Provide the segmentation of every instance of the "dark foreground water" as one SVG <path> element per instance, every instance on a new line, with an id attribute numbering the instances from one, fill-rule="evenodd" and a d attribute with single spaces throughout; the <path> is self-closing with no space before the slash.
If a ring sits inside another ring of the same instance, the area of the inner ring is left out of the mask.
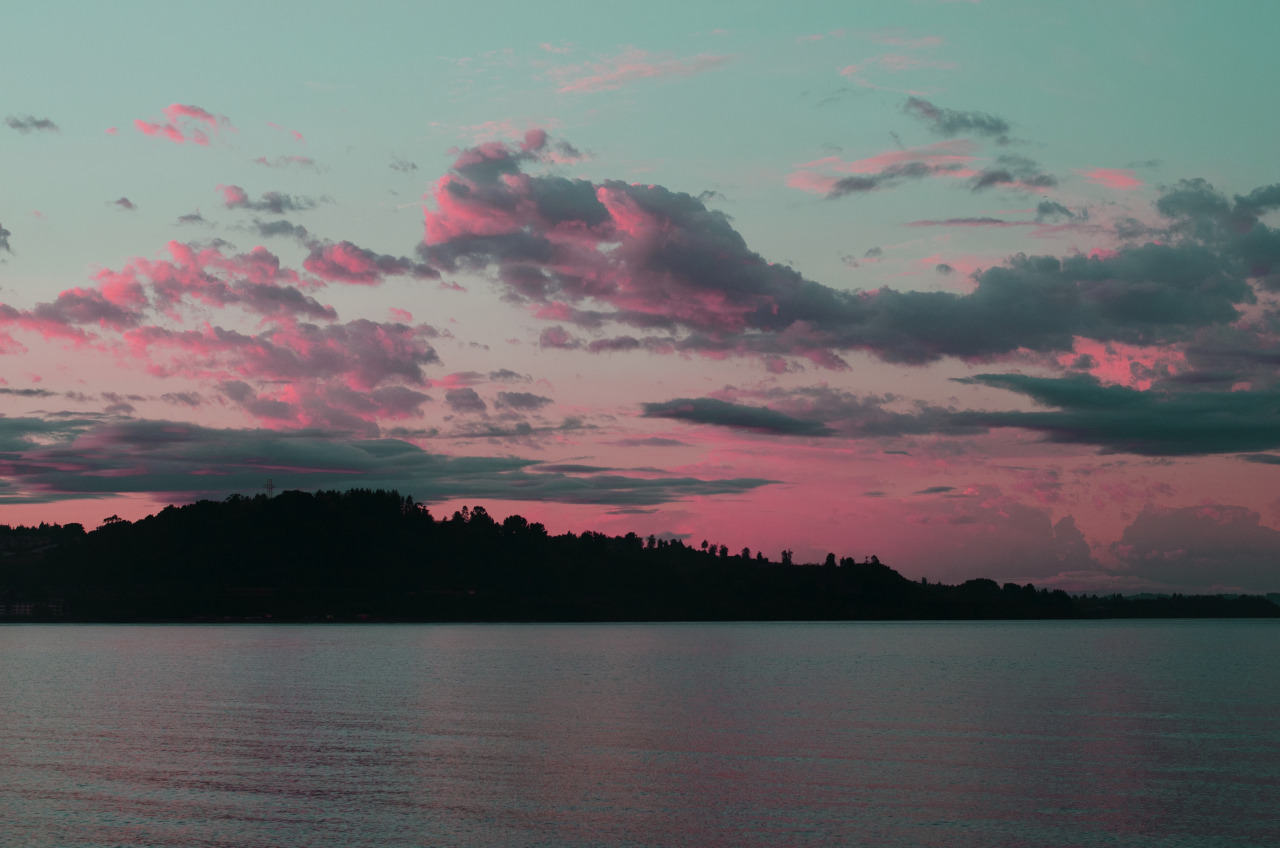
<path id="1" fill-rule="evenodd" d="M 1189 622 L 386 626 L 0 626 L 0 846 L 685 846 L 1280 846 L 1280 627 L 1276 622 Z"/>

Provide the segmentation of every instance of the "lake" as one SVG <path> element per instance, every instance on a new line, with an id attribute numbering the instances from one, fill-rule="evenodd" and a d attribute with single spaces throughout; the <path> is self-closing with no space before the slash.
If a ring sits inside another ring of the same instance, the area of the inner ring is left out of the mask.
<path id="1" fill-rule="evenodd" d="M 0 846 L 265 846 L 1018 846 L 1274 846 L 1280 843 L 1280 621 L 1190 621 L 520 625 L 0 626 Z"/>

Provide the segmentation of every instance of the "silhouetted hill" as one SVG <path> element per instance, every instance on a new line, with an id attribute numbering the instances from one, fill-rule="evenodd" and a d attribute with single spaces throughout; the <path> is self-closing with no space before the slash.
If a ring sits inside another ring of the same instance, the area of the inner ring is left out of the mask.
<path id="1" fill-rule="evenodd" d="M 1064 592 L 977 579 L 955 586 L 912 582 L 872 557 L 862 563 L 829 555 L 823 565 L 770 561 L 760 554 L 729 555 L 727 547 L 588 532 L 550 536 L 541 525 L 514 514 L 498 524 L 482 507 L 463 509 L 444 521 L 397 492 L 353 490 L 232 497 L 171 508 L 133 523 L 113 518 L 88 534 L 77 526 L 5 529 L 0 539 L 39 536 L 42 547 L 23 542 L 0 561 L 0 582 L 13 620 L 13 603 L 26 603 L 22 616 L 94 621 L 232 620 L 575 621 L 929 619 L 1012 619 L 1174 616 L 1280 616 L 1280 608 L 1263 598 L 1194 597 L 1128 601 L 1119 597 L 1074 599 Z"/>

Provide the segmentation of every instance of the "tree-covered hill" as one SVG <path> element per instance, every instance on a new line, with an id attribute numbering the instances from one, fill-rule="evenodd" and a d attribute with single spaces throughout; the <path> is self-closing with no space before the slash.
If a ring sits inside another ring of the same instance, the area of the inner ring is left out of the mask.
<path id="1" fill-rule="evenodd" d="M 861 562 L 829 554 L 824 564 L 793 564 L 787 551 L 778 563 L 746 550 L 731 556 L 727 546 L 585 532 L 555 536 L 516 514 L 498 523 L 479 505 L 439 520 L 423 506 L 395 492 L 354 490 L 231 498 L 170 508 L 133 523 L 113 518 L 88 534 L 77 526 L 42 525 L 44 547 L 21 546 L 0 559 L 0 592 L 33 605 L 25 615 L 89 621 L 241 620 L 574 621 L 929 619 L 1018 619 L 1135 616 L 1280 616 L 1280 608 L 1263 598 L 1202 597 L 1137 604 L 1118 598 L 1073 598 L 1064 592 L 976 579 L 955 587 L 910 581 L 872 557 Z"/>

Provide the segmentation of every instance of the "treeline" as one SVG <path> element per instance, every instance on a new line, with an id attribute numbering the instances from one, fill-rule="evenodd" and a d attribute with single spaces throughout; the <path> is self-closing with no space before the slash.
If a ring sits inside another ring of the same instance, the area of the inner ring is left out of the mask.
<path id="1" fill-rule="evenodd" d="M 731 556 L 726 546 L 596 533 L 549 535 L 543 526 L 514 514 L 499 523 L 478 505 L 438 520 L 426 507 L 394 492 L 359 490 L 232 497 L 171 508 L 133 523 L 113 517 L 93 532 L 61 527 L 43 534 L 57 540 L 39 554 L 0 558 L 0 590 L 40 613 L 80 621 L 154 621 L 241 620 L 558 621 L 787 620 L 910 619 L 1031 619 L 1134 616 L 1280 616 L 1280 608 L 1263 598 L 1200 597 L 1137 605 L 1120 598 L 1073 598 L 1065 592 L 978 579 L 956 586 L 910 581 L 871 556 L 862 562 L 830 555 L 823 564 L 794 564 L 786 551 L 779 563 L 745 549 Z"/>

